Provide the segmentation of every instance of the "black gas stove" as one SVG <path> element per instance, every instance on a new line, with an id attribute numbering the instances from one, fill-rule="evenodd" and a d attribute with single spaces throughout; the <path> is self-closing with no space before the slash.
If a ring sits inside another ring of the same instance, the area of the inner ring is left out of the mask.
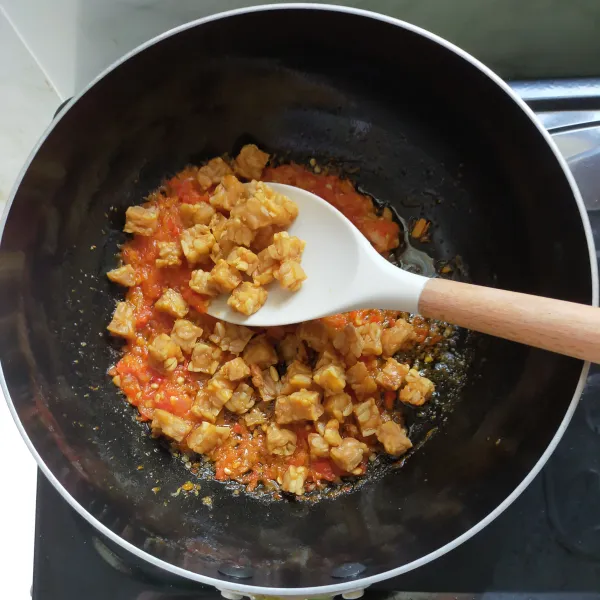
<path id="1" fill-rule="evenodd" d="M 364 598 L 395 598 L 399 600 L 456 599 L 523 600 L 527 599 L 600 600 L 600 366 L 593 366 L 581 401 L 571 423 L 557 449 L 543 470 L 521 496 L 501 515 L 481 532 L 453 551 L 421 568 L 367 589 Z M 221 597 L 218 591 L 157 570 L 142 568 L 103 538 L 61 498 L 41 473 L 38 477 L 33 593 L 33 600 L 166 600 Z M 550 82 L 521 82 L 513 86 L 535 109 L 566 157 L 580 187 L 592 225 L 596 246 L 600 249 L 600 80 Z"/>

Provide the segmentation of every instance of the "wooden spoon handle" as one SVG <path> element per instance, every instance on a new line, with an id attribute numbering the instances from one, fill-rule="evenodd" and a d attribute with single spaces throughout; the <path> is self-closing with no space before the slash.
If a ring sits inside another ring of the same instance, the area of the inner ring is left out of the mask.
<path id="1" fill-rule="evenodd" d="M 419 313 L 426 317 L 449 322 L 466 328 L 600 364 L 600 309 L 586 305 L 439 279 L 431 279 L 425 286 L 419 299 Z"/>

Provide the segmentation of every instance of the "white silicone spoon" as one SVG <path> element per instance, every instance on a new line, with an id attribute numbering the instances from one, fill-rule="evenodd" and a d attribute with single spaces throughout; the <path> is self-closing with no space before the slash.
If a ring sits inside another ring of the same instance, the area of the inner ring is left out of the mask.
<path id="1" fill-rule="evenodd" d="M 307 242 L 301 263 L 308 277 L 300 291 L 293 293 L 284 290 L 275 282 L 268 286 L 269 295 L 266 303 L 258 312 L 248 317 L 232 310 L 227 304 L 227 295 L 212 300 L 208 313 L 227 322 L 254 326 L 273 326 L 297 323 L 351 310 L 374 308 L 405 311 L 456 324 L 470 329 L 595 362 L 600 362 L 600 309 L 585 305 L 423 276 L 408 272 L 392 265 L 376 251 L 355 226 L 335 208 L 314 194 L 293 186 L 271 183 L 271 187 L 292 199 L 299 206 L 299 216 L 287 232 Z"/>

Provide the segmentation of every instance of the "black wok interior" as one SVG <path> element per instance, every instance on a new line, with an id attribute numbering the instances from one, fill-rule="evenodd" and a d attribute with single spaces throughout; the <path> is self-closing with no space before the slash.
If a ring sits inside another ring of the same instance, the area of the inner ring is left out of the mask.
<path id="1" fill-rule="evenodd" d="M 232 491 L 217 482 L 201 481 L 200 496 L 170 497 L 190 474 L 148 435 L 105 374 L 119 348 L 104 331 L 120 292 L 103 275 L 115 263 L 125 209 L 182 167 L 238 148 L 249 140 L 288 158 L 328 160 L 359 169 L 354 177 L 366 191 L 390 203 L 406 218 L 424 215 L 435 223 L 430 249 L 438 259 L 461 256 L 473 282 L 586 303 L 592 299 L 589 255 L 581 219 L 566 177 L 542 135 L 510 97 L 471 63 L 417 33 L 376 19 L 320 9 L 277 9 L 233 16 L 188 28 L 165 38 L 131 57 L 100 80 L 62 115 L 34 157 L 14 198 L 0 246 L 0 321 L 2 325 L 2 368 L 17 414 L 44 463 L 79 504 L 114 533 L 152 555 L 197 574 L 228 581 L 217 569 L 226 562 L 253 567 L 253 576 L 239 583 L 273 587 L 302 587 L 336 584 L 331 571 L 342 563 L 363 563 L 366 577 L 404 566 L 442 547 L 477 524 L 507 498 L 538 461 L 562 422 L 581 374 L 583 362 L 484 336 L 477 337 L 470 379 L 459 405 L 440 431 L 400 469 L 333 501 L 267 503 Z M 203 496 L 212 497 L 212 508 L 201 502 Z"/>

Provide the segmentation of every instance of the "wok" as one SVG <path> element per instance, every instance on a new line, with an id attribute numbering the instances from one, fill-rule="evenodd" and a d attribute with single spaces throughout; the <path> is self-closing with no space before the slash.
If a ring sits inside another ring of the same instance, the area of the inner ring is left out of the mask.
<path id="1" fill-rule="evenodd" d="M 460 256 L 472 282 L 584 303 L 597 304 L 598 283 L 590 227 L 576 186 L 554 144 L 526 107 L 499 78 L 460 49 L 416 27 L 372 13 L 326 6 L 292 5 L 235 11 L 189 24 L 156 38 L 111 67 L 62 110 L 29 158 L 4 218 L 0 254 L 3 389 L 19 428 L 43 471 L 66 500 L 106 536 L 147 563 L 230 592 L 305 595 L 347 592 L 413 569 L 447 552 L 489 523 L 523 491 L 556 446 L 576 406 L 589 367 L 581 361 L 485 336 L 472 338 L 470 376 L 453 411 L 438 422 L 439 430 L 408 462 L 339 497 L 318 502 L 266 502 L 204 478 L 199 495 L 170 497 L 190 474 L 149 436 L 105 374 L 118 355 L 118 348 L 105 332 L 117 295 L 103 274 L 115 264 L 126 209 L 181 168 L 253 142 L 285 158 L 306 162 L 312 157 L 350 167 L 358 184 L 375 197 L 390 203 L 405 219 L 426 215 L 435 225 L 429 250 L 439 261 Z"/>

